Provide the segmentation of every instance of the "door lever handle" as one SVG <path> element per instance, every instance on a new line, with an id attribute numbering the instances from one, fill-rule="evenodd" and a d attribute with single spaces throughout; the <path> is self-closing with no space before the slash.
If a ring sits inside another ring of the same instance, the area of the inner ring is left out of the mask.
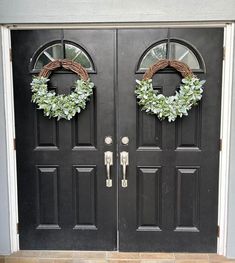
<path id="1" fill-rule="evenodd" d="M 122 172 L 123 178 L 121 182 L 123 188 L 126 188 L 128 185 L 128 183 L 126 175 L 127 166 L 129 165 L 129 153 L 125 151 L 124 151 L 120 153 L 120 163 L 122 167 Z"/>
<path id="2" fill-rule="evenodd" d="M 107 178 L 106 181 L 106 187 L 112 187 L 112 182 L 110 168 L 113 164 L 113 152 L 109 151 L 106 151 L 104 154 L 104 163 L 106 167 Z"/>

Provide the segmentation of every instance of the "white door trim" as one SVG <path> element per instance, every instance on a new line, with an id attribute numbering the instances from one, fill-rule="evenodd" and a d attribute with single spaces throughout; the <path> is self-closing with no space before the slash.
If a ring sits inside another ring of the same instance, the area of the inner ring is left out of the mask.
<path id="1" fill-rule="evenodd" d="M 217 253 L 222 255 L 226 255 L 227 242 L 228 208 L 228 190 L 229 174 L 231 134 L 231 125 L 232 103 L 233 74 L 234 47 L 234 23 L 225 25 L 224 38 L 224 57 L 223 66 L 222 83 L 221 114 L 221 118 L 220 137 L 222 141 L 220 156 L 219 179 L 219 193 L 218 216 L 219 236 L 217 246 Z"/>
<path id="2" fill-rule="evenodd" d="M 16 153 L 14 144 L 15 132 L 14 106 L 13 89 L 12 66 L 10 50 L 11 46 L 10 30 L 5 27 L 1 27 L 2 54 L 3 81 L 4 85 L 3 95 L 4 93 L 5 121 L 6 136 L 7 162 L 7 178 L 8 188 L 9 210 L 9 216 L 10 220 L 9 225 L 11 252 L 16 252 L 19 248 L 19 242 L 17 226 L 18 222 L 18 209 L 17 186 L 16 159 Z"/>
<path id="3" fill-rule="evenodd" d="M 199 28 L 204 27 L 208 28 L 219 27 L 225 27 L 225 26 L 227 22 L 225 21 L 221 21 L 213 22 L 207 21 L 209 22 L 174 22 L 176 23 L 168 22 L 159 22 L 161 23 L 153 22 L 134 22 L 112 23 L 83 23 L 75 24 L 77 23 L 71 24 L 70 23 L 64 24 L 26 24 L 10 24 L 4 25 L 10 29 L 15 30 L 41 29 L 107 29 L 112 28 L 110 29 L 123 28 L 178 28 Z"/>
<path id="4" fill-rule="evenodd" d="M 221 119 L 221 129 L 222 149 L 220 153 L 219 186 L 218 223 L 220 227 L 220 235 L 218 238 L 217 252 L 222 255 L 226 255 L 227 239 L 227 226 L 228 204 L 228 189 L 229 171 L 230 149 L 231 115 L 232 105 L 231 101 L 232 87 L 232 78 L 233 62 L 234 58 L 233 54 L 234 42 L 234 23 L 205 23 L 181 23 L 173 24 L 169 23 L 155 24 L 152 23 L 144 24 L 143 27 L 196 27 L 224 27 L 225 32 L 224 39 L 224 44 L 226 52 L 223 64 L 222 90 Z M 52 24 L 44 25 L 32 25 L 15 25 L 1 26 L 2 49 L 3 57 L 3 69 L 4 87 L 5 115 L 7 142 L 7 149 L 8 187 L 10 222 L 11 253 L 19 250 L 19 240 L 17 232 L 18 212 L 17 192 L 16 155 L 13 142 L 15 135 L 14 105 L 13 92 L 12 63 L 10 60 L 10 55 L 9 50 L 11 46 L 10 35 L 10 30 L 32 29 L 72 28 L 118 28 L 124 27 L 123 24 L 115 26 L 115 24 L 109 25 L 100 24 L 78 25 L 60 25 L 56 26 Z M 126 27 L 132 28 L 136 27 L 140 28 L 139 24 L 132 24 L 132 26 L 126 24 Z"/>

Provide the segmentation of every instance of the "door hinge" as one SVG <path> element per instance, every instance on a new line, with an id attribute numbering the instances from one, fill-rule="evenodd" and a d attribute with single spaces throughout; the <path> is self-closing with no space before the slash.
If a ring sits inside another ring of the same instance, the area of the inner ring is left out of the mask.
<path id="1" fill-rule="evenodd" d="M 12 48 L 10 48 L 9 51 L 10 60 L 12 63 L 13 58 L 12 57 Z"/>
<path id="2" fill-rule="evenodd" d="M 219 151 L 222 151 L 222 139 L 220 139 L 219 142 Z"/>
<path id="3" fill-rule="evenodd" d="M 13 141 L 13 149 L 16 150 L 16 138 L 14 138 Z"/>
<path id="4" fill-rule="evenodd" d="M 18 224 L 17 222 L 16 227 L 17 234 L 19 234 L 19 222 Z"/>
<path id="5" fill-rule="evenodd" d="M 217 238 L 221 237 L 220 236 L 220 227 L 221 226 L 217 225 L 216 234 L 217 234 Z"/>
<path id="6" fill-rule="evenodd" d="M 223 60 L 225 60 L 226 54 L 226 49 L 227 48 L 223 47 Z"/>

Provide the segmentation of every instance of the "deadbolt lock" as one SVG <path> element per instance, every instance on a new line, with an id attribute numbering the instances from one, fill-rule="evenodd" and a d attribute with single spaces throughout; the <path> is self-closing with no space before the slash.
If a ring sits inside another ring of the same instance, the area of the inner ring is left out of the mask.
<path id="1" fill-rule="evenodd" d="M 129 141 L 129 138 L 126 136 L 125 136 L 121 138 L 121 141 L 123 145 L 128 145 Z"/>
<path id="2" fill-rule="evenodd" d="M 105 144 L 107 145 L 111 145 L 113 141 L 111 136 L 106 136 L 104 140 Z"/>

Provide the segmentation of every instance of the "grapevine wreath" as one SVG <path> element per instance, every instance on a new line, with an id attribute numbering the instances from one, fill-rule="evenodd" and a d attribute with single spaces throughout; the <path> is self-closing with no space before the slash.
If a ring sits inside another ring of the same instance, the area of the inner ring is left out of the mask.
<path id="1" fill-rule="evenodd" d="M 141 110 L 151 114 L 155 114 L 160 120 L 168 119 L 169 122 L 175 121 L 178 116 L 181 117 L 184 115 L 188 116 L 188 111 L 201 100 L 203 91 L 203 85 L 205 82 L 205 80 L 201 80 L 196 76 L 192 72 L 188 65 L 182 62 L 174 60 L 170 60 L 164 59 L 165 60 L 160 60 L 155 64 L 150 67 L 145 73 L 142 80 L 136 80 L 137 84 L 135 92 L 138 100 L 138 104 L 141 106 Z M 159 94 L 154 91 L 152 82 L 152 78 L 155 73 L 161 69 L 167 68 L 165 67 L 171 67 L 177 70 L 183 76 L 179 91 L 175 91 L 175 95 L 167 97 L 162 94 Z"/>
<path id="2" fill-rule="evenodd" d="M 31 83 L 32 97 L 32 102 L 36 103 L 39 109 L 43 110 L 45 116 L 52 117 L 56 117 L 58 121 L 63 118 L 69 120 L 74 117 L 76 113 L 80 113 L 81 109 L 85 109 L 86 103 L 89 99 L 93 92 L 94 84 L 90 80 L 87 72 L 80 64 L 70 60 L 62 59 L 64 60 L 56 60 L 49 63 L 43 67 L 38 76 L 34 76 Z M 70 70 L 76 73 L 80 76 L 80 79 L 76 80 L 74 84 L 74 91 L 67 95 L 62 94 L 58 95 L 53 91 L 48 91 L 48 82 L 50 81 L 49 76 L 53 70 L 60 68 L 61 66 L 65 69 Z"/>

